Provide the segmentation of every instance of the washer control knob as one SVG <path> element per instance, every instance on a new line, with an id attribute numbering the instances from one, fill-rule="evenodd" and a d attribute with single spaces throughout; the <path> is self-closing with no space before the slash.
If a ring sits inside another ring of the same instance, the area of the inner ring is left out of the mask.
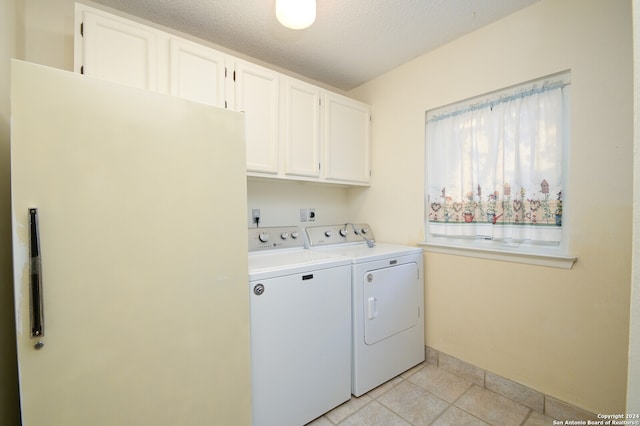
<path id="1" fill-rule="evenodd" d="M 293 239 L 297 239 L 299 237 L 299 233 L 297 231 L 293 231 L 291 234 L 291 238 Z"/>
<path id="2" fill-rule="evenodd" d="M 330 230 L 328 230 L 324 232 L 324 234 L 326 237 L 330 237 L 332 235 L 332 231 Z"/>
<path id="3" fill-rule="evenodd" d="M 285 239 L 289 238 L 289 234 L 287 232 L 283 232 L 281 235 L 281 239 L 283 240 L 287 240 Z"/>
<path id="4" fill-rule="evenodd" d="M 344 228 L 342 229 L 340 229 L 339 233 L 342 237 L 346 237 L 348 233 L 348 230 Z"/>
<path id="5" fill-rule="evenodd" d="M 269 234 L 265 232 L 263 232 L 259 234 L 258 238 L 261 242 L 265 243 L 269 241 Z"/>

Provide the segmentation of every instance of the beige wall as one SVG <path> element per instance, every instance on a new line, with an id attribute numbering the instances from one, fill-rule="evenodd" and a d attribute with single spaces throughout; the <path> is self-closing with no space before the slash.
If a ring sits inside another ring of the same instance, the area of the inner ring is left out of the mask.
<path id="1" fill-rule="evenodd" d="M 640 218 L 637 212 L 640 201 L 640 157 L 640 34 L 640 0 L 633 0 L 634 52 L 634 145 L 635 149 L 634 162 L 634 210 L 633 267 L 630 330 L 630 338 L 627 401 L 627 413 L 640 413 Z"/>
<path id="2" fill-rule="evenodd" d="M 15 337 L 13 303 L 13 286 L 11 260 L 10 173 L 10 132 L 9 128 L 10 118 L 10 100 L 9 96 L 10 74 L 9 58 L 18 56 L 18 48 L 17 35 L 18 31 L 17 18 L 19 11 L 18 0 L 0 1 L 0 424 L 10 426 L 19 424 L 19 411 Z"/>
<path id="3" fill-rule="evenodd" d="M 571 253 L 579 258 L 572 270 L 559 269 L 431 253 L 426 253 L 426 344 L 486 369 L 593 412 L 625 412 L 626 395 L 631 262 L 633 115 L 631 2 L 627 0 L 543 0 L 533 6 L 412 61 L 350 93 L 373 105 L 374 181 L 370 192 L 352 198 L 355 220 L 369 219 L 381 240 L 415 243 L 424 239 L 424 119 L 426 110 L 570 68 L 572 77 L 572 93 L 570 167 L 566 187 L 567 205 L 564 222 L 568 225 Z M 391 199 L 395 205 L 392 211 L 387 207 Z"/>
<path id="4" fill-rule="evenodd" d="M 350 214 L 348 210 L 348 190 L 343 187 L 278 180 L 256 179 L 252 178 L 248 182 L 248 203 L 247 222 L 252 227 L 256 226 L 251 222 L 251 210 L 257 208 L 261 210 L 261 219 L 260 226 L 307 226 L 333 224 L 348 221 Z M 316 213 L 316 220 L 312 222 L 300 222 L 300 208 L 314 208 Z"/>
<path id="5" fill-rule="evenodd" d="M 24 46 L 24 59 L 28 61 L 67 70 L 73 71 L 73 62 L 74 0 L 16 0 L 24 5 L 24 31 L 21 35 L 21 41 Z"/>

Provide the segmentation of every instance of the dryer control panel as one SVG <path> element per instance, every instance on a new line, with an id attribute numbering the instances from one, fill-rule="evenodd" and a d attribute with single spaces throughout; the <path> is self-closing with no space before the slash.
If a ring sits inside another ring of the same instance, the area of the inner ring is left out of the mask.
<path id="1" fill-rule="evenodd" d="M 307 240 L 310 247 L 315 247 L 332 244 L 359 243 L 365 243 L 369 241 L 375 241 L 374 235 L 368 224 L 364 223 L 355 224 L 349 223 L 344 224 L 329 225 L 309 227 L 305 228 Z"/>
<path id="2" fill-rule="evenodd" d="M 249 228 L 248 232 L 248 248 L 249 252 L 288 248 L 304 248 L 304 239 L 299 227 L 293 226 L 288 226 L 284 227 Z"/>

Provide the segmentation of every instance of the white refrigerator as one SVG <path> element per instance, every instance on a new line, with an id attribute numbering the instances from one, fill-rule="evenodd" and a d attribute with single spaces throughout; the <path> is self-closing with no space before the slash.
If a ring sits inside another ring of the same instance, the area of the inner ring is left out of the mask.
<path id="1" fill-rule="evenodd" d="M 13 61 L 11 91 L 11 159 L 14 279 L 21 407 L 23 426 L 176 425 L 250 425 L 251 419 L 249 311 L 248 288 L 244 122 L 242 114 L 20 61 Z"/>

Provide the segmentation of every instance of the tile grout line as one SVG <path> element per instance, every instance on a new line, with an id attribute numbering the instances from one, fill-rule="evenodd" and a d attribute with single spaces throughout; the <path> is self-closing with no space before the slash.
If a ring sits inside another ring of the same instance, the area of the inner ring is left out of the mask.
<path id="1" fill-rule="evenodd" d="M 427 393 L 433 397 L 447 404 L 447 407 L 440 412 L 429 424 L 430 425 L 437 421 L 449 408 L 451 408 L 452 404 L 426 389 L 425 389 L 409 380 L 410 377 L 413 376 L 430 364 L 426 360 L 421 363 L 421 367 L 411 374 L 405 377 L 401 375 L 405 373 L 402 373 L 399 377 L 403 379 L 398 383 L 378 396 L 374 400 L 387 409 L 409 423 L 410 425 L 415 426 L 415 425 L 411 420 L 404 417 L 404 416 L 382 402 L 377 400 L 399 386 L 405 381 L 411 385 L 416 387 Z M 418 366 L 415 366 L 410 369 L 411 370 L 415 369 Z"/>
<path id="2" fill-rule="evenodd" d="M 450 409 L 453 408 L 457 409 L 474 418 L 485 423 L 488 423 L 475 415 L 466 411 L 462 408 L 454 405 L 455 402 L 472 389 L 474 385 L 478 387 L 477 383 L 470 382 L 470 386 L 463 392 L 452 402 L 448 402 L 432 392 L 408 380 L 412 376 L 416 374 L 428 365 L 433 365 L 425 360 L 420 368 L 410 375 L 405 377 L 401 375 L 397 376 L 401 378 L 402 380 L 375 398 L 372 398 L 371 402 L 375 401 L 393 413 L 413 426 L 416 425 L 400 414 L 380 401 L 378 399 L 397 387 L 405 381 L 421 389 L 430 395 L 446 403 L 447 407 L 440 412 L 429 424 L 430 425 L 434 424 L 446 412 Z M 370 402 L 351 414 L 354 415 L 369 404 Z M 344 419 L 345 421 L 351 415 Z M 455 375 L 458 377 L 463 378 L 461 376 Z M 443 370 L 448 372 L 448 370 L 443 369 Z"/>
<path id="3" fill-rule="evenodd" d="M 451 405 L 469 415 L 486 423 L 489 423 L 482 419 L 460 407 L 454 404 L 459 400 L 475 386 L 479 386 L 480 388 L 504 398 L 527 409 L 528 410 L 521 425 L 530 417 L 533 411 L 537 412 L 539 411 L 533 409 L 514 399 L 509 396 L 487 387 L 487 376 L 488 370 L 475 366 L 457 358 L 447 355 L 450 357 L 454 358 L 464 364 L 482 369 L 482 386 L 472 380 L 446 368 L 440 367 L 440 355 L 441 351 L 438 351 L 432 348 L 432 350 L 436 351 L 437 367 L 461 379 L 471 382 L 471 386 L 450 404 Z M 546 401 L 546 394 L 533 390 L 539 393 L 543 396 L 543 412 L 539 414 L 546 415 L 544 405 Z M 519 385 L 517 382 L 512 382 Z"/>
<path id="4" fill-rule="evenodd" d="M 529 410 L 527 414 L 524 418 L 520 424 L 520 426 L 524 426 L 533 413 L 534 411 L 533 409 L 529 408 Z"/>
<path id="5" fill-rule="evenodd" d="M 415 374 L 423 368 L 424 368 L 424 365 L 415 372 L 409 376 L 405 377 L 403 375 L 406 371 L 397 376 L 395 377 L 399 377 L 402 379 L 398 383 L 392 386 L 388 389 L 379 395 L 375 398 L 372 398 L 373 401 L 375 401 L 382 406 L 411 425 L 414 426 L 413 422 L 403 416 L 402 415 L 386 405 L 382 402 L 377 400 L 381 397 L 385 395 L 406 381 L 410 383 L 407 378 Z M 417 367 L 415 366 L 407 370 L 407 372 Z M 425 362 L 421 363 L 425 365 Z"/>
<path id="6" fill-rule="evenodd" d="M 491 372 L 487 370 L 469 363 L 465 361 L 447 354 L 446 355 L 465 365 L 471 366 L 482 370 L 483 374 L 483 380 L 484 384 L 482 388 L 501 396 L 528 409 L 555 420 L 557 420 L 548 413 L 547 412 L 547 402 L 549 398 L 555 399 L 560 403 L 565 405 L 570 409 L 583 412 L 587 415 L 595 416 L 594 414 L 573 405 L 567 402 L 560 400 L 535 389 L 529 387 L 520 383 Z M 537 393 L 542 396 L 542 410 L 540 411 L 530 407 L 516 400 L 509 396 L 495 390 L 490 389 L 486 387 L 486 377 L 487 373 L 492 374 L 496 376 Z M 437 361 L 437 367 L 442 369 L 460 378 L 470 381 L 479 386 L 481 386 L 468 378 L 446 368 L 440 367 L 440 354 L 443 352 L 425 345 L 425 351 L 428 348 L 435 353 L 435 357 Z"/>
<path id="7" fill-rule="evenodd" d="M 472 417 L 492 426 L 494 426 L 492 424 L 488 422 L 474 414 L 469 412 L 465 409 L 459 406 L 455 405 L 455 403 L 459 401 L 464 395 L 468 393 L 472 390 L 474 386 L 480 386 L 476 383 L 471 382 L 471 385 L 454 400 L 450 405 Z M 463 378 L 460 376 L 456 376 L 461 378 Z M 449 370 L 444 370 L 447 371 Z"/>
<path id="8" fill-rule="evenodd" d="M 390 412 L 404 420 L 412 424 L 409 420 L 391 408 L 379 401 L 380 398 L 401 384 L 405 381 L 416 385 L 408 379 L 430 365 L 431 365 L 457 377 L 466 381 L 470 382 L 470 386 L 455 399 L 450 403 L 432 392 L 417 385 L 429 394 L 447 403 L 447 407 L 438 414 L 429 424 L 432 424 L 442 417 L 444 413 L 453 408 L 457 409 L 474 418 L 489 423 L 455 404 L 476 386 L 490 392 L 522 407 L 528 409 L 520 425 L 522 426 L 530 419 L 534 412 L 538 413 L 546 417 L 554 418 L 547 413 L 548 395 L 509 379 L 503 377 L 471 364 L 447 354 L 447 356 L 452 358 L 464 366 L 470 366 L 481 370 L 482 374 L 482 384 L 477 383 L 470 378 L 460 374 L 457 370 L 453 371 L 441 366 L 441 352 L 425 345 L 425 360 L 421 363 L 398 375 L 399 381 L 375 397 L 371 395 L 372 390 L 361 396 L 367 396 L 370 400 L 353 412 L 336 423 L 329 418 L 326 413 L 322 416 L 330 423 L 335 426 L 338 426 L 361 411 L 375 401 Z M 497 389 L 489 389 L 487 386 L 487 374 L 491 374 L 542 395 L 542 404 L 541 411 L 534 408 L 530 407 L 506 394 L 502 393 Z M 567 405 L 571 408 L 571 404 L 560 401 L 558 401 Z M 431 351 L 431 356 L 427 357 L 427 351 Z M 405 375 L 410 370 L 411 374 Z"/>
<path id="9" fill-rule="evenodd" d="M 525 405 L 520 402 L 513 399 L 508 396 L 501 393 L 493 390 L 486 387 L 486 377 L 487 371 L 483 369 L 483 385 L 480 385 L 456 373 L 446 369 L 444 370 L 462 379 L 467 380 L 471 382 L 471 386 L 464 392 L 453 402 L 451 404 L 457 408 L 474 417 L 479 419 L 484 422 L 490 424 L 486 421 L 458 406 L 454 404 L 459 400 L 475 386 L 477 386 L 487 391 L 504 398 L 511 402 L 512 402 L 527 409 L 527 414 L 521 424 L 522 426 L 529 416 L 530 417 L 532 411 L 537 411 Z"/>
<path id="10" fill-rule="evenodd" d="M 542 395 L 543 399 L 542 413 L 536 410 L 523 404 L 507 395 L 487 387 L 487 375 L 489 371 L 481 368 L 450 355 L 448 356 L 453 358 L 464 364 L 478 368 L 482 370 L 482 379 L 483 383 L 481 387 L 486 390 L 495 394 L 503 397 L 510 401 L 515 403 L 529 410 L 523 421 L 524 423 L 529 418 L 534 411 L 549 417 L 546 413 L 546 401 L 547 395 L 534 389 L 528 388 Z M 468 378 L 463 376 L 458 373 L 445 368 L 440 367 L 440 357 L 441 351 L 432 348 L 425 345 L 425 350 L 426 352 L 428 347 L 431 351 L 435 352 L 435 358 L 437 362 L 436 366 L 462 379 L 470 381 L 473 384 L 453 402 L 450 404 L 470 415 L 476 418 L 476 416 L 455 405 L 456 402 L 474 386 L 472 385 L 480 386 L 479 384 L 474 382 Z M 521 386 L 525 386 L 510 380 L 512 382 Z M 502 377 L 497 375 L 495 376 Z"/>
<path id="11" fill-rule="evenodd" d="M 487 420 L 482 419 L 475 414 L 469 412 L 465 409 L 454 404 L 457 402 L 465 395 L 470 392 L 473 387 L 476 386 L 494 393 L 497 395 L 503 396 L 496 392 L 494 392 L 490 389 L 486 389 L 483 385 L 482 387 L 478 384 L 472 382 L 468 389 L 461 393 L 451 404 L 452 407 L 454 407 L 463 412 L 478 420 L 491 426 L 499 426 L 491 423 Z M 457 377 L 464 378 L 459 376 Z"/>

